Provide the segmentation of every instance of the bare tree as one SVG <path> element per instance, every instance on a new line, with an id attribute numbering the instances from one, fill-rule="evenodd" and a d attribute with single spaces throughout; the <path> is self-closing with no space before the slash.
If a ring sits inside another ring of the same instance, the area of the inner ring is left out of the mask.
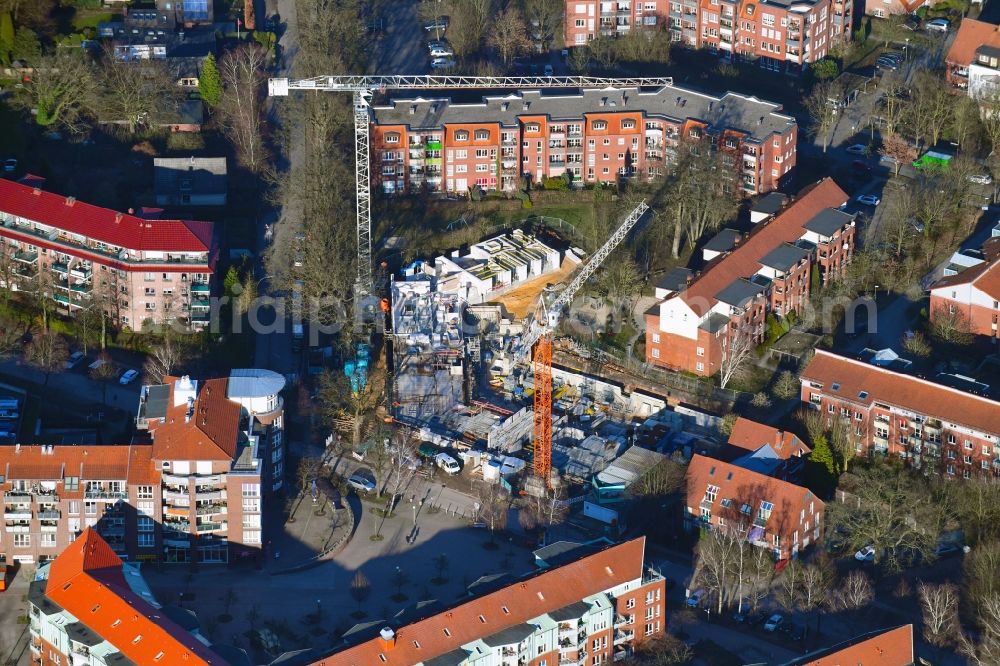
<path id="1" fill-rule="evenodd" d="M 370 582 L 360 569 L 358 569 L 352 579 L 350 586 L 350 593 L 352 597 L 358 604 L 358 613 L 361 613 L 361 607 L 364 601 L 370 596 L 371 590 Z"/>
<path id="2" fill-rule="evenodd" d="M 959 598 L 957 587 L 949 583 L 934 585 L 920 582 L 917 589 L 923 620 L 923 637 L 929 643 L 937 647 L 942 647 L 951 643 L 955 640 L 957 627 L 957 609 Z"/>
<path id="3" fill-rule="evenodd" d="M 478 519 L 484 521 L 489 530 L 491 542 L 495 542 L 495 530 L 506 528 L 507 515 L 511 499 L 508 493 L 499 484 L 485 483 L 478 484 L 476 491 Z"/>
<path id="4" fill-rule="evenodd" d="M 957 99 L 953 99 L 952 111 L 953 115 L 950 123 L 950 127 L 956 142 L 962 149 L 973 148 L 978 144 L 978 138 L 982 128 L 979 108 L 974 100 L 966 96 L 962 96 Z"/>
<path id="5" fill-rule="evenodd" d="M 952 116 L 956 98 L 949 91 L 943 78 L 938 74 L 925 70 L 917 71 L 913 87 L 909 109 L 910 124 L 918 143 L 924 139 L 928 139 L 928 145 L 936 145 Z"/>
<path id="6" fill-rule="evenodd" d="M 874 589 L 870 578 L 867 573 L 859 570 L 853 570 L 841 581 L 831 599 L 831 603 L 834 607 L 853 611 L 867 606 L 874 596 Z"/>
<path id="7" fill-rule="evenodd" d="M 513 58 L 529 50 L 531 46 L 531 42 L 528 36 L 528 31 L 521 13 L 513 6 L 509 6 L 501 11 L 496 17 L 489 40 L 490 44 L 497 49 L 505 66 L 508 66 Z"/>
<path id="8" fill-rule="evenodd" d="M 413 441 L 409 439 L 404 432 L 398 430 L 391 435 L 389 455 L 390 455 L 388 475 L 392 486 L 392 494 L 394 498 L 400 497 L 416 474 L 416 465 L 418 457 Z"/>
<path id="9" fill-rule="evenodd" d="M 143 367 L 146 378 L 150 383 L 158 384 L 163 382 L 164 377 L 171 375 L 178 370 L 179 366 L 186 361 L 186 352 L 182 345 L 174 339 L 174 335 L 170 333 L 169 328 L 167 333 L 152 345 Z"/>
<path id="10" fill-rule="evenodd" d="M 600 284 L 607 292 L 612 301 L 616 305 L 616 309 L 631 310 L 632 305 L 639 296 L 642 284 L 642 277 L 634 260 L 630 257 L 619 252 L 611 256 L 601 268 L 600 277 Z"/>
<path id="11" fill-rule="evenodd" d="M 878 152 L 881 156 L 891 161 L 893 165 L 894 176 L 898 176 L 900 169 L 904 164 L 908 164 L 916 158 L 916 150 L 904 139 L 898 134 L 892 133 L 883 137 L 882 142 L 882 146 Z"/>
<path id="12" fill-rule="evenodd" d="M 551 46 L 560 44 L 561 31 L 564 11 L 564 0 L 523 0 L 524 12 L 532 31 L 537 34 L 543 50 L 549 50 Z"/>
<path id="13" fill-rule="evenodd" d="M 950 308 L 944 305 L 940 305 L 932 311 L 930 319 L 930 332 L 933 337 L 943 342 L 964 346 L 972 343 L 973 335 L 968 317 L 958 308 Z"/>
<path id="14" fill-rule="evenodd" d="M 63 128 L 72 132 L 82 131 L 84 121 L 94 109 L 97 95 L 96 74 L 90 60 L 77 53 L 71 53 L 72 49 L 60 49 L 56 55 L 46 56 L 39 60 L 29 81 L 25 83 L 18 101 L 34 113 L 35 122 L 40 126 L 47 129 Z"/>
<path id="15" fill-rule="evenodd" d="M 259 173 L 266 161 L 263 137 L 263 113 L 265 70 L 268 56 L 266 51 L 258 45 L 247 43 L 227 52 L 219 64 L 219 68 L 224 87 L 222 100 L 219 107 L 226 133 L 234 145 L 239 162 L 253 173 Z"/>
<path id="16" fill-rule="evenodd" d="M 69 355 L 67 346 L 61 335 L 48 331 L 44 331 L 35 335 L 25 348 L 25 360 L 45 374 L 45 380 L 43 386 L 47 386 L 50 376 L 54 372 L 60 372 L 65 369 L 65 364 Z"/>
<path id="17" fill-rule="evenodd" d="M 180 93 L 163 61 L 157 60 L 124 61 L 116 56 L 110 47 L 104 51 L 101 73 L 101 88 L 106 92 L 100 103 L 100 113 L 107 121 L 119 124 L 131 135 L 144 128 L 150 128 L 175 111 L 180 100 Z"/>
<path id="18" fill-rule="evenodd" d="M 908 96 L 905 83 L 898 75 L 888 74 L 882 77 L 880 84 L 883 90 L 883 94 L 880 100 L 879 114 L 882 119 L 887 134 L 896 134 L 908 110 Z"/>
<path id="19" fill-rule="evenodd" d="M 820 144 L 825 154 L 831 138 L 832 130 L 836 123 L 836 109 L 830 99 L 835 96 L 833 85 L 829 82 L 820 82 L 815 85 L 811 94 L 803 101 L 811 120 L 809 131 Z"/>
<path id="20" fill-rule="evenodd" d="M 756 341 L 751 326 L 741 323 L 729 325 L 722 354 L 719 377 L 721 388 L 726 388 L 731 381 L 736 377 L 751 359 L 756 348 Z"/>
<path id="21" fill-rule="evenodd" d="M 630 492 L 639 496 L 663 496 L 678 492 L 684 488 L 686 467 L 683 463 L 673 459 L 664 459 L 647 470 L 630 488 Z"/>

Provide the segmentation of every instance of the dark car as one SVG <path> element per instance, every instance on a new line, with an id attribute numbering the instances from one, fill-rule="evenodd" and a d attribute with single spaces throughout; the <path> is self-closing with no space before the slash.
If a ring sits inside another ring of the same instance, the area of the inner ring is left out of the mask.
<path id="1" fill-rule="evenodd" d="M 872 169 L 871 165 L 862 160 L 853 160 L 851 166 L 853 171 L 860 175 L 866 175 L 871 173 Z"/>
<path id="2" fill-rule="evenodd" d="M 800 641 L 804 639 L 806 632 L 805 628 L 800 625 L 789 623 L 785 623 L 779 627 L 779 631 L 783 633 L 790 641 Z"/>

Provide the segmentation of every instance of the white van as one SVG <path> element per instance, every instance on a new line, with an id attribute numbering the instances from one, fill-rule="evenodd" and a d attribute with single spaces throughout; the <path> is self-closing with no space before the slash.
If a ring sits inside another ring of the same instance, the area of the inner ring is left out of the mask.
<path id="1" fill-rule="evenodd" d="M 456 460 L 446 453 L 439 453 L 435 458 L 436 465 L 450 475 L 458 474 L 462 469 Z"/>

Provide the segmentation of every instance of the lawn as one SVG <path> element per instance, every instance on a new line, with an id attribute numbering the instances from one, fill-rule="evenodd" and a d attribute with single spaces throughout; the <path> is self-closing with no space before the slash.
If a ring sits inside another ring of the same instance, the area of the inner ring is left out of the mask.
<path id="1" fill-rule="evenodd" d="M 86 28 L 91 28 L 96 29 L 100 23 L 109 22 L 115 18 L 116 14 L 112 12 L 104 11 L 79 11 L 79 9 L 72 19 L 73 28 L 78 32 L 82 31 Z"/>

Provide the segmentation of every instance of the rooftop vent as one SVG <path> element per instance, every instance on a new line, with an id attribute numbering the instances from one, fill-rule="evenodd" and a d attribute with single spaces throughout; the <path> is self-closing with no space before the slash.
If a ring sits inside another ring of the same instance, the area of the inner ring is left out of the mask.
<path id="1" fill-rule="evenodd" d="M 505 112 L 507 111 L 509 107 L 509 103 L 508 102 L 505 102 L 501 103 L 501 111 Z"/>
<path id="2" fill-rule="evenodd" d="M 417 108 L 416 105 L 411 105 L 409 108 L 409 114 L 411 115 L 415 115 L 416 109 Z"/>
<path id="3" fill-rule="evenodd" d="M 76 200 L 76 198 L 72 196 L 67 196 L 65 202 L 66 205 L 71 207 L 75 204 Z"/>
<path id="4" fill-rule="evenodd" d="M 120 223 L 123 218 L 123 214 L 119 212 L 116 212 L 115 217 L 115 222 L 116 224 Z"/>
<path id="5" fill-rule="evenodd" d="M 38 196 L 40 196 L 41 192 L 42 192 L 40 188 L 36 187 L 34 188 L 33 189 L 33 195 Z"/>

